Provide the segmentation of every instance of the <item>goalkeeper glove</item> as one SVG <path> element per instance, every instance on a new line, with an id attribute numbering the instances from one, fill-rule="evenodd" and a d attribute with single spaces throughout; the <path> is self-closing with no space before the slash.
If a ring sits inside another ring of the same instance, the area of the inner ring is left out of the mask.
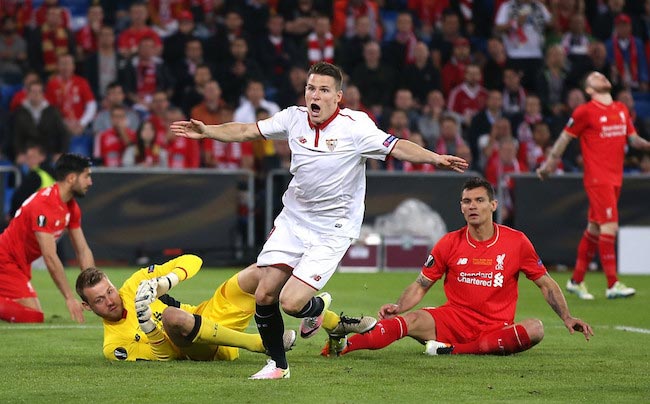
<path id="1" fill-rule="evenodd" d="M 148 279 L 141 281 L 136 291 L 135 298 L 135 302 L 141 301 L 146 302 L 147 306 L 148 305 L 154 302 L 157 297 L 157 291 L 158 283 L 157 279 Z"/>
<path id="2" fill-rule="evenodd" d="M 135 307 L 136 313 L 141 330 L 147 334 L 151 332 L 157 327 L 151 318 L 152 316 L 152 312 L 149 305 L 146 300 L 135 300 Z"/>

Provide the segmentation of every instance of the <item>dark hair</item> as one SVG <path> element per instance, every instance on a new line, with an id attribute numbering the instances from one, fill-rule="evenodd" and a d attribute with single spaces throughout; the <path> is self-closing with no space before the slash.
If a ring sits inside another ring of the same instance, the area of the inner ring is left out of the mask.
<path id="1" fill-rule="evenodd" d="M 70 153 L 66 153 L 59 158 L 56 163 L 54 172 L 56 181 L 62 181 L 71 173 L 81 174 L 86 169 L 91 167 L 92 165 L 90 158 L 78 154 Z"/>
<path id="2" fill-rule="evenodd" d="M 320 61 L 311 66 L 308 72 L 308 77 L 314 74 L 322 75 L 327 76 L 334 78 L 336 90 L 340 91 L 342 87 L 342 72 L 340 68 L 330 63 Z"/>
<path id="3" fill-rule="evenodd" d="M 137 130 L 136 135 L 136 143 L 137 151 L 135 159 L 136 163 L 143 163 L 146 159 L 146 152 L 147 144 L 146 146 L 142 137 L 142 133 L 144 129 L 147 125 L 151 126 L 154 133 L 154 137 L 151 141 L 150 145 L 152 152 L 155 156 L 159 156 L 160 152 L 160 147 L 156 143 L 156 130 L 155 126 L 152 121 L 147 120 L 143 120 L 140 124 Z"/>
<path id="4" fill-rule="evenodd" d="M 87 299 L 83 291 L 86 288 L 92 287 L 98 284 L 103 279 L 107 278 L 105 274 L 100 270 L 94 267 L 90 267 L 82 271 L 77 278 L 76 283 L 76 291 L 79 296 L 84 302 L 88 303 Z"/>
<path id="5" fill-rule="evenodd" d="M 482 178 L 478 177 L 473 177 L 466 180 L 462 187 L 462 191 L 476 189 L 481 187 L 485 188 L 488 194 L 488 197 L 490 201 L 494 200 L 494 196 L 495 194 L 493 186 L 486 180 Z"/>

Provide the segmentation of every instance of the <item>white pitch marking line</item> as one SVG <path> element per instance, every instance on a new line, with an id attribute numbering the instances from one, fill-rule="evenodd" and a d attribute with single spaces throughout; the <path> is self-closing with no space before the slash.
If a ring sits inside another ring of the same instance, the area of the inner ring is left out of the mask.
<path id="1" fill-rule="evenodd" d="M 18 330 L 16 331 L 25 330 L 40 330 L 63 329 L 100 329 L 104 327 L 96 325 L 54 325 L 40 324 L 28 325 L 14 324 L 12 325 L 1 325 L 0 330 Z"/>
<path id="2" fill-rule="evenodd" d="M 615 326 L 614 329 L 622 331 L 634 332 L 639 333 L 646 334 L 650 334 L 650 329 L 639 328 L 637 327 L 622 326 L 618 325 L 620 326 Z"/>

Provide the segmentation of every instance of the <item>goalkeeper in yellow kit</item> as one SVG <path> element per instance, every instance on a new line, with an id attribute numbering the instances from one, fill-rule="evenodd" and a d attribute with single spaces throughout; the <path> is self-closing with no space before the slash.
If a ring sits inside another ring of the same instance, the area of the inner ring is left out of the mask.
<path id="1" fill-rule="evenodd" d="M 182 255 L 161 265 L 153 265 L 139 270 L 126 280 L 118 291 L 103 272 L 93 267 L 81 272 L 76 282 L 76 290 L 83 302 L 83 306 L 103 318 L 104 330 L 103 354 L 108 360 L 168 360 L 181 359 L 204 360 L 233 360 L 239 357 L 239 347 L 250 351 L 264 353 L 265 349 L 259 334 L 244 333 L 254 315 L 255 305 L 254 293 L 261 273 L 255 265 L 247 267 L 219 286 L 212 297 L 196 306 L 180 303 L 166 293 L 178 283 L 194 276 L 202 267 L 202 259 L 194 255 Z M 290 350 L 296 339 L 296 332 L 289 329 L 284 336 L 285 349 Z"/>

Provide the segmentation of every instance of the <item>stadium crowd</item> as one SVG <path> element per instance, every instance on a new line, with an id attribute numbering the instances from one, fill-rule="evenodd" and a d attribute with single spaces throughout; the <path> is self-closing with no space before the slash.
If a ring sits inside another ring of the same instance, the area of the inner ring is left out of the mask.
<path id="1" fill-rule="evenodd" d="M 290 105 L 303 105 L 308 66 L 320 60 L 337 63 L 345 72 L 343 106 L 366 112 L 383 130 L 441 153 L 461 156 L 495 186 L 509 186 L 507 173 L 532 172 L 538 167 L 575 108 L 586 100 L 580 84 L 587 72 L 600 71 L 613 83 L 615 98 L 627 104 L 639 135 L 649 139 L 650 1 L 600 0 L 156 0 L 148 1 L 0 0 L 0 122 L 1 160 L 26 172 L 35 164 L 46 165 L 68 150 L 92 157 L 98 165 L 113 167 L 141 167 L 251 169 L 262 175 L 270 169 L 289 166 L 289 148 L 281 142 L 260 140 L 248 143 L 193 142 L 171 134 L 168 123 L 192 117 L 211 125 L 231 121 L 256 122 Z M 626 172 L 650 173 L 650 155 L 630 150 L 626 159 Z M 433 166 L 406 164 L 389 158 L 371 168 L 398 171 L 434 171 Z M 557 170 L 579 171 L 583 168 L 578 144 L 567 150 Z M 46 160 L 35 163 L 26 157 L 30 148 L 45 150 Z"/>

